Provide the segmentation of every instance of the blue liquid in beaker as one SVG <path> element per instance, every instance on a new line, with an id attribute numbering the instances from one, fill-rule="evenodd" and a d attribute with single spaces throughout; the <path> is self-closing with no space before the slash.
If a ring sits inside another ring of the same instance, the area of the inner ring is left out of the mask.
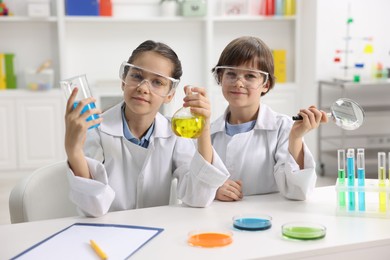
<path id="1" fill-rule="evenodd" d="M 90 103 L 85 106 L 84 107 L 81 112 L 81 115 L 88 110 L 96 108 L 96 107 L 95 103 Z M 86 119 L 87 122 L 93 120 L 98 119 L 100 115 L 94 114 L 90 116 Z M 88 128 L 88 129 L 92 129 L 97 127 L 101 124 L 97 124 Z M 73 107 L 74 110 L 77 106 L 79 102 L 74 102 Z"/>

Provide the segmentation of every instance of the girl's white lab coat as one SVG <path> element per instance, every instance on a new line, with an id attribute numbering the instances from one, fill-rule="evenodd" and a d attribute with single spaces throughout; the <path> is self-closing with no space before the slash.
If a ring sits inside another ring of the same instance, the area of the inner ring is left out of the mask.
<path id="1" fill-rule="evenodd" d="M 70 197 L 83 213 L 89 216 L 100 216 L 109 211 L 114 211 L 165 205 L 169 204 L 170 186 L 173 178 L 178 178 L 178 186 L 177 191 L 178 197 L 185 204 L 196 207 L 206 207 L 214 200 L 217 188 L 223 184 L 230 175 L 214 150 L 213 152 L 213 165 L 207 163 L 197 151 L 196 146 L 193 140 L 184 138 L 179 138 L 172 133 L 169 120 L 158 113 L 155 119 L 155 127 L 147 149 L 141 147 L 128 141 L 123 134 L 123 126 L 121 114 L 121 103 L 102 114 L 104 119 L 99 128 L 88 131 L 84 150 L 86 155 L 89 169 L 93 179 L 88 179 L 75 176 L 70 169 L 68 175 L 71 189 Z"/>
<path id="2" fill-rule="evenodd" d="M 270 193 L 279 191 L 286 197 L 290 199 L 302 200 L 306 199 L 307 194 L 315 187 L 316 177 L 315 166 L 315 162 L 312 155 L 304 143 L 304 169 L 300 170 L 298 165 L 288 151 L 288 140 L 293 121 L 285 115 L 278 114 L 265 104 L 261 104 L 256 123 L 253 129 L 248 132 L 237 134 L 231 137 L 226 134 L 225 127 L 225 120 L 228 110 L 225 111 L 225 114 L 212 123 L 211 129 L 212 141 L 214 148 L 225 163 L 226 167 L 231 175 L 230 179 L 235 180 L 242 180 L 243 184 L 242 186 L 244 195 L 250 195 Z"/>

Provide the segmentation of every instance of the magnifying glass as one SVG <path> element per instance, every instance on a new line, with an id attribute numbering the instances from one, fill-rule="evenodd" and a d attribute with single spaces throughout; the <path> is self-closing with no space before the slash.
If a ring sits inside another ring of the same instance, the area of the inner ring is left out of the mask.
<path id="1" fill-rule="evenodd" d="M 336 125 L 340 127 L 345 130 L 355 130 L 359 128 L 363 123 L 365 115 L 363 108 L 356 102 L 350 99 L 346 98 L 340 98 L 335 101 L 330 108 L 331 112 L 327 114 L 328 118 L 332 118 Z M 292 117 L 294 121 L 304 119 L 299 115 Z"/>

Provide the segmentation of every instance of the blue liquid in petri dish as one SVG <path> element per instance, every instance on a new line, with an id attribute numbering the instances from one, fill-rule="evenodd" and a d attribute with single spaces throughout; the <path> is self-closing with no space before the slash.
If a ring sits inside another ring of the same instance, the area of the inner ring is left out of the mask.
<path id="1" fill-rule="evenodd" d="M 96 107 L 95 103 L 90 103 L 85 106 L 84 107 L 81 112 L 81 115 L 88 110 L 96 108 Z M 99 115 L 95 114 L 90 116 L 86 119 L 87 122 L 93 120 L 98 119 L 99 117 Z M 101 124 L 97 124 L 88 128 L 88 129 L 92 129 L 97 127 Z M 74 102 L 73 107 L 73 109 L 77 107 L 78 103 L 79 102 Z"/>
<path id="2" fill-rule="evenodd" d="M 258 218 L 238 218 L 233 221 L 233 227 L 242 230 L 253 231 L 257 231 L 266 230 L 270 228 L 271 228 L 272 225 L 270 220 L 266 219 Z"/>

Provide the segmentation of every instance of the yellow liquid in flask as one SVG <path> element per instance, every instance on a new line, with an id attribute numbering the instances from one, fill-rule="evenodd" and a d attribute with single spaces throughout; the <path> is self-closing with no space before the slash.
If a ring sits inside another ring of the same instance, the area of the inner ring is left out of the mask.
<path id="1" fill-rule="evenodd" d="M 204 128 L 205 122 L 204 118 L 201 116 L 194 116 L 192 117 L 176 117 L 172 118 L 172 129 L 174 133 L 178 136 L 186 138 L 195 138 L 199 137 L 202 132 L 203 128 Z"/>

